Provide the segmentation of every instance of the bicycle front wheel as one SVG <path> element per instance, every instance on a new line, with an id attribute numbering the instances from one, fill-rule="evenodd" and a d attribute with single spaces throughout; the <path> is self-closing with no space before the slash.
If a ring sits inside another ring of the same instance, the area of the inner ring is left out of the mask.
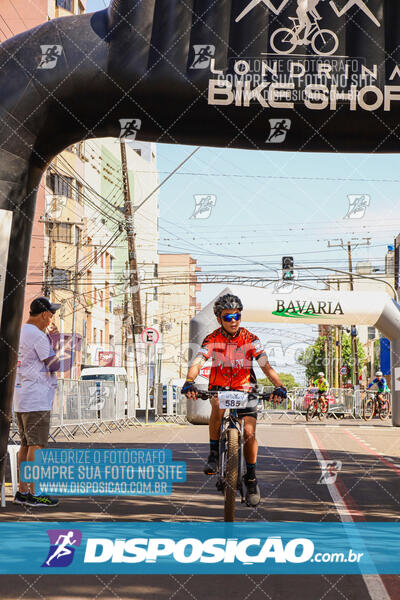
<path id="1" fill-rule="evenodd" d="M 337 50 L 339 42 L 338 38 L 335 33 L 327 29 L 320 29 L 313 37 L 311 43 L 312 48 L 316 54 L 325 56 L 333 54 Z"/>
<path id="2" fill-rule="evenodd" d="M 309 406 L 306 413 L 306 420 L 309 421 L 314 417 L 317 411 L 315 401 L 309 405 Z"/>
<path id="3" fill-rule="evenodd" d="M 235 507 L 238 478 L 238 471 L 239 463 L 238 459 L 239 453 L 239 433 L 237 429 L 229 428 L 227 431 L 226 467 L 225 478 L 225 492 L 224 515 L 224 521 L 229 522 L 233 522 L 235 517 Z"/>
<path id="4" fill-rule="evenodd" d="M 288 28 L 278 28 L 272 35 L 270 39 L 270 43 L 272 50 L 278 54 L 291 54 L 297 45 L 297 41 L 295 36 L 292 30 Z"/>
<path id="5" fill-rule="evenodd" d="M 375 402 L 374 399 L 368 399 L 364 404 L 363 416 L 364 420 L 371 420 L 374 415 L 375 406 Z"/>
<path id="6" fill-rule="evenodd" d="M 380 419 L 383 420 L 387 419 L 388 418 L 390 414 L 390 410 L 391 406 L 390 400 L 388 397 L 380 407 L 379 414 Z"/>

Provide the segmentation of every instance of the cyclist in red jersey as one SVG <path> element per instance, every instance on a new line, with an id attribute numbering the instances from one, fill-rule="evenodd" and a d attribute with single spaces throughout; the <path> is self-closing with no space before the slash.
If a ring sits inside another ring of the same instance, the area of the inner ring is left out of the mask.
<path id="1" fill-rule="evenodd" d="M 212 362 L 208 389 L 215 391 L 226 388 L 248 392 L 257 382 L 251 362 L 255 359 L 264 373 L 276 387 L 272 398 L 282 399 L 286 397 L 286 391 L 278 375 L 268 362 L 267 356 L 258 337 L 240 326 L 242 303 L 238 297 L 231 294 L 227 294 L 218 298 L 213 307 L 220 327 L 205 338 L 199 351 L 188 371 L 185 383 L 181 392 L 193 399 L 197 399 L 197 392 L 194 382 L 205 362 L 211 358 Z M 260 492 L 256 476 L 256 467 L 258 444 L 255 436 L 257 413 L 255 408 L 237 410 L 239 417 L 244 418 L 244 433 L 245 439 L 244 452 L 247 468 L 244 480 L 247 489 L 246 500 L 250 506 L 257 506 L 260 501 Z M 210 441 L 210 453 L 204 469 L 205 474 L 213 474 L 217 471 L 220 428 L 224 410 L 219 408 L 217 395 L 210 400 L 212 409 L 209 423 Z"/>

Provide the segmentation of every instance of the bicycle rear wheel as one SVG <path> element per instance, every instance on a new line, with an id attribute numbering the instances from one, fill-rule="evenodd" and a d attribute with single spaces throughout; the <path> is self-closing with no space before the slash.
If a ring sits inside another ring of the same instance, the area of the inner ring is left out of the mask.
<path id="1" fill-rule="evenodd" d="M 233 522 L 235 517 L 235 506 L 237 489 L 238 475 L 238 470 L 239 464 L 238 460 L 239 452 L 239 433 L 237 429 L 229 428 L 227 431 L 226 466 L 225 481 L 225 492 L 224 515 L 224 521 L 229 522 Z"/>
<path id="2" fill-rule="evenodd" d="M 363 416 L 364 420 L 371 420 L 374 415 L 375 409 L 375 400 L 373 399 L 369 399 L 364 403 Z"/>

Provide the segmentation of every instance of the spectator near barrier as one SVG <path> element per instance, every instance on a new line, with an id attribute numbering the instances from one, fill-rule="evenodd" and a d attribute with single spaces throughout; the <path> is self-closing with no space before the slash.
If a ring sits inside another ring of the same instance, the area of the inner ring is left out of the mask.
<path id="1" fill-rule="evenodd" d="M 61 306 L 57 304 L 53 304 L 46 297 L 41 297 L 34 300 L 30 306 L 30 317 L 22 327 L 20 336 L 19 353 L 14 401 L 14 409 L 18 425 L 21 446 L 18 455 L 18 461 L 19 467 L 23 461 L 35 461 L 35 450 L 46 447 L 48 439 L 50 426 L 50 414 L 57 387 L 57 378 L 55 373 L 60 367 L 60 363 L 53 346 L 48 332 L 57 332 L 56 326 L 51 322 L 55 313 Z M 14 498 L 15 503 L 32 507 L 41 506 L 49 507 L 57 505 L 59 501 L 45 495 L 34 495 L 34 484 L 20 481 L 18 490 Z"/>

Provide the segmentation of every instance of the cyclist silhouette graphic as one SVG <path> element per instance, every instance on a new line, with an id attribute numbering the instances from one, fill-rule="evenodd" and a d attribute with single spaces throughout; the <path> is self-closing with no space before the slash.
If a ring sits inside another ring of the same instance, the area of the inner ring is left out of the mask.
<path id="1" fill-rule="evenodd" d="M 310 44 L 311 42 L 308 38 L 311 29 L 313 24 L 308 14 L 309 12 L 315 20 L 320 20 L 321 18 L 315 7 L 319 4 L 320 0 L 297 0 L 297 5 L 296 13 L 298 17 L 299 21 L 299 25 L 296 34 L 299 38 L 301 32 L 304 30 L 303 40 L 298 40 L 303 44 Z"/>
<path id="2" fill-rule="evenodd" d="M 49 566 L 51 561 L 55 558 L 60 558 L 64 556 L 68 555 L 72 553 L 71 549 L 67 548 L 67 546 L 76 544 L 77 540 L 72 539 L 74 534 L 74 531 L 69 531 L 68 534 L 59 536 L 56 542 L 58 546 L 54 553 L 48 559 L 45 564 Z"/>

